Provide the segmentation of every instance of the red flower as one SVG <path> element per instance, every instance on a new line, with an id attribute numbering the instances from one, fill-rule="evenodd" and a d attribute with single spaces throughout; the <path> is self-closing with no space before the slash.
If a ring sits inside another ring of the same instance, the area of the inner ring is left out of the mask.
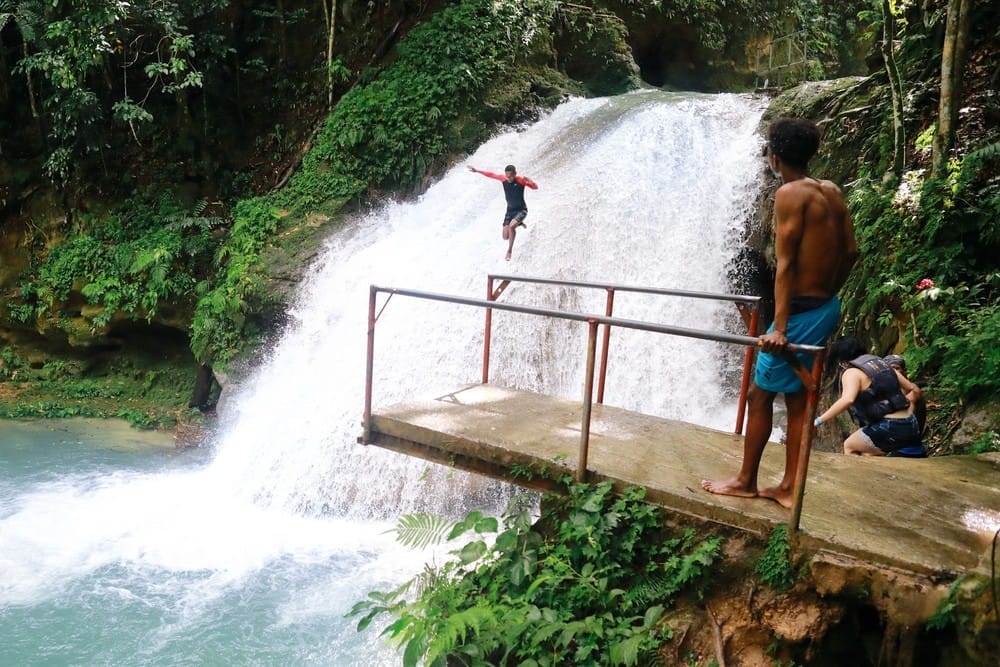
<path id="1" fill-rule="evenodd" d="M 917 283 L 916 288 L 918 290 L 924 290 L 935 286 L 934 282 L 928 278 L 921 279 L 921 281 Z"/>

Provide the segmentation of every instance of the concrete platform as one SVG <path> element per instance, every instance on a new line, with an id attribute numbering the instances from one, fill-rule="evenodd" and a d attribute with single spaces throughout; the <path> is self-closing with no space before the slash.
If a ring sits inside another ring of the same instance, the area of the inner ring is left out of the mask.
<path id="1" fill-rule="evenodd" d="M 813 451 L 801 519 L 803 545 L 925 575 L 946 578 L 989 567 L 988 547 L 1000 523 L 1000 454 L 943 457 L 919 460 L 855 457 Z M 471 385 L 445 396 L 376 409 L 372 419 L 372 444 L 535 488 L 557 488 L 559 479 L 576 472 L 582 411 L 579 402 L 489 385 Z M 596 404 L 593 409 L 588 467 L 590 481 L 609 480 L 621 485 L 646 486 L 648 499 L 669 510 L 763 534 L 789 519 L 789 512 L 770 500 L 715 496 L 700 489 L 699 480 L 729 477 L 738 469 L 742 455 L 742 436 Z M 784 464 L 783 445 L 770 443 L 761 466 L 761 483 L 777 482 Z"/>

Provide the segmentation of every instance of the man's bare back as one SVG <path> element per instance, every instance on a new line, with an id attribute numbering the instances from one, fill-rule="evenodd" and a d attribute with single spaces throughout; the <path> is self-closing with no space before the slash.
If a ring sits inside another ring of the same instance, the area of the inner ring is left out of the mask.
<path id="1" fill-rule="evenodd" d="M 836 327 L 839 314 L 839 300 L 834 296 L 845 281 L 858 253 L 852 222 L 839 188 L 831 182 L 813 179 L 807 175 L 807 163 L 817 150 L 820 136 L 816 125 L 803 119 L 778 119 L 769 128 L 767 156 L 771 169 L 780 175 L 784 183 L 776 192 L 774 213 L 776 268 L 774 294 L 775 312 L 772 327 L 758 340 L 763 352 L 758 356 L 753 385 L 748 398 L 749 412 L 742 465 L 735 477 L 718 480 L 702 480 L 701 486 L 710 493 L 750 498 L 759 496 L 773 500 L 787 508 L 793 505 L 793 490 L 806 412 L 806 395 L 801 383 L 779 355 L 789 343 L 822 345 Z M 758 472 L 762 455 L 772 430 L 773 400 L 778 393 L 784 394 L 788 414 L 785 471 L 778 485 L 758 490 Z"/>
<path id="2" fill-rule="evenodd" d="M 800 175 L 796 178 L 784 168 L 784 182 L 775 195 L 774 217 L 776 259 L 774 332 L 762 338 L 762 348 L 768 352 L 777 352 L 790 341 L 784 336 L 795 297 L 831 298 L 843 284 L 857 255 L 857 246 L 850 217 L 839 188 L 831 182 Z"/>
<path id="3" fill-rule="evenodd" d="M 795 216 L 801 223 L 801 235 L 798 248 L 793 257 L 793 267 L 791 290 L 793 296 L 809 296 L 830 298 L 841 287 L 849 270 L 844 266 L 852 245 L 856 251 L 856 242 L 849 222 L 849 214 L 839 187 L 830 181 L 806 177 L 784 184 L 776 196 L 776 218 L 780 197 L 781 205 L 802 211 L 801 216 Z"/>

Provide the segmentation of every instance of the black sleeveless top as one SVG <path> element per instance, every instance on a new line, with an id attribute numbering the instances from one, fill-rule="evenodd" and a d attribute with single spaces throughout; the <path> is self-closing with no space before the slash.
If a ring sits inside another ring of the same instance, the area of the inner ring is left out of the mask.
<path id="1" fill-rule="evenodd" d="M 514 211 L 527 210 L 527 208 L 524 197 L 525 186 L 515 180 L 513 182 L 505 180 L 502 183 L 504 189 L 508 211 Z"/>

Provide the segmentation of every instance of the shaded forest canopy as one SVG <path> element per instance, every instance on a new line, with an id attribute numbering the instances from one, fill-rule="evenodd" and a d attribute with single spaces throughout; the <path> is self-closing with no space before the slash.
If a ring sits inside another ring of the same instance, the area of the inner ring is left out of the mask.
<path id="1" fill-rule="evenodd" d="M 802 0 L 524 1 L 331 1 L 56 2 L 0 0 L 0 327 L 4 414 L 61 414 L 169 384 L 174 389 L 134 408 L 139 424 L 164 420 L 164 402 L 182 411 L 188 399 L 174 390 L 199 365 L 221 369 L 251 354 L 257 341 L 280 325 L 290 287 L 324 235 L 356 206 L 381 196 L 418 192 L 457 157 L 474 148 L 499 125 L 525 121 L 570 95 L 613 94 L 644 84 L 703 90 L 749 90 L 759 81 L 754 59 L 769 39 L 802 29 L 808 56 L 797 75 L 814 80 L 854 74 L 865 78 L 829 98 L 777 100 L 784 109 L 820 120 L 827 135 L 817 172 L 847 185 L 865 258 L 848 285 L 846 331 L 866 336 L 881 351 L 904 352 L 914 372 L 941 400 L 931 419 L 942 450 L 970 403 L 989 403 L 1000 391 L 1000 354 L 992 350 L 1000 324 L 996 293 L 998 228 L 997 7 L 967 0 L 908 2 Z M 151 361 L 136 351 L 149 335 L 163 341 L 164 357 L 150 379 Z M 108 374 L 147 378 L 112 392 L 95 378 Z M 974 447 L 996 447 L 996 423 L 988 420 Z M 934 290 L 913 289 L 923 277 L 934 281 Z"/>

